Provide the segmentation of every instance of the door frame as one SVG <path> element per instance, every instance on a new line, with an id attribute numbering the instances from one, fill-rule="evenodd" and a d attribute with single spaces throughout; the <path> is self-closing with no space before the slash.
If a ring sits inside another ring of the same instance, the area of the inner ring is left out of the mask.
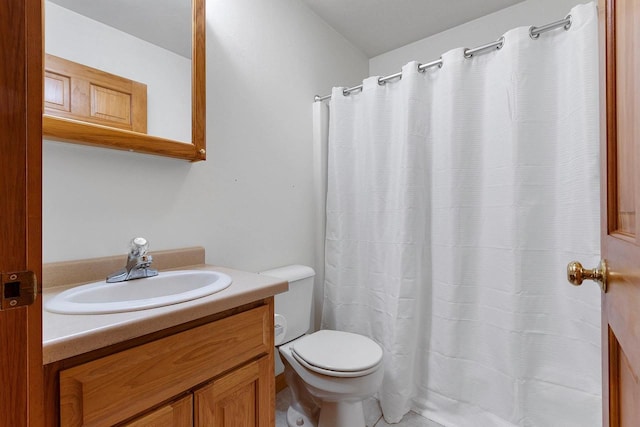
<path id="1" fill-rule="evenodd" d="M 40 279 L 42 267 L 42 178 L 42 57 L 43 51 L 42 0 L 4 0 L 0 6 L 0 52 L 2 56 L 0 63 L 0 139 L 2 146 L 0 157 L 0 204 L 2 211 L 0 218 L 0 272 L 33 271 Z M 23 426 L 38 426 L 44 424 L 43 407 L 42 320 L 41 289 L 39 285 L 35 303 L 30 306 L 0 310 L 0 380 L 3 385 L 3 397 L 0 401 L 0 425 Z"/>

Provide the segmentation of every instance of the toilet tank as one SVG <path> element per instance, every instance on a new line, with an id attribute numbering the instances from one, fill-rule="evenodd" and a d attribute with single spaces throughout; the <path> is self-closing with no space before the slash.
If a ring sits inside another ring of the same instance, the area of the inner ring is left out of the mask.
<path id="1" fill-rule="evenodd" d="M 314 278 L 315 272 L 311 267 L 300 265 L 290 265 L 258 273 L 289 281 L 289 291 L 275 295 L 275 313 L 276 317 L 275 326 L 275 344 L 278 345 L 288 342 L 305 334 L 311 327 L 311 314 Z"/>

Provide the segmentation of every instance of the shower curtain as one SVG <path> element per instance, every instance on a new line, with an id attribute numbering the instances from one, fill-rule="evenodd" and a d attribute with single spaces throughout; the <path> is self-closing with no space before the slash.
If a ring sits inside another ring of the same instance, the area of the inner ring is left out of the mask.
<path id="1" fill-rule="evenodd" d="M 532 40 L 526 27 L 506 32 L 503 48 L 467 59 L 459 48 L 442 55 L 443 65 L 419 73 L 417 62 L 403 66 L 401 80 L 380 85 L 376 76 L 364 80 L 362 92 L 343 96 L 342 88 L 333 88 L 330 110 L 327 184 L 323 327 L 365 334 L 384 347 L 384 382 L 378 395 L 386 421 L 397 423 L 410 408 L 445 426 L 596 426 L 601 424 L 600 329 L 600 295 L 597 286 L 570 287 L 565 278 L 567 262 L 576 259 L 595 266 L 599 258 L 599 146 L 597 12 L 594 3 L 574 7 L 571 28 L 549 31 Z"/>

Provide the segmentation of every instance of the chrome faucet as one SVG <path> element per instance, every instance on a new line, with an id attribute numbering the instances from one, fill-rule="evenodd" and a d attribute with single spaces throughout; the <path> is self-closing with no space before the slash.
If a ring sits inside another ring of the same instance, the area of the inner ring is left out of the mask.
<path id="1" fill-rule="evenodd" d="M 114 273 L 108 276 L 106 280 L 107 283 L 111 283 L 120 282 L 142 278 L 151 277 L 158 275 L 158 271 L 150 268 L 152 261 L 152 256 L 147 254 L 149 245 L 146 239 L 142 237 L 138 237 L 131 240 L 130 245 L 130 250 L 125 268 Z"/>

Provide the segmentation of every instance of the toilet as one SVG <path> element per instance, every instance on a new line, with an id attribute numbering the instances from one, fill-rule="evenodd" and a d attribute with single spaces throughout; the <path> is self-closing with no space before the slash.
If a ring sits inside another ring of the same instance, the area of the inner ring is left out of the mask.
<path id="1" fill-rule="evenodd" d="M 307 335 L 311 325 L 311 314 L 314 272 L 312 268 L 300 265 L 291 265 L 259 273 L 289 281 L 289 290 L 275 296 L 275 343 L 285 368 L 285 378 L 292 394 L 292 401 L 286 415 L 289 427 L 366 427 L 362 402 L 377 392 L 383 380 L 383 351 L 377 343 L 367 337 L 353 333 L 330 330 L 321 330 Z"/>

